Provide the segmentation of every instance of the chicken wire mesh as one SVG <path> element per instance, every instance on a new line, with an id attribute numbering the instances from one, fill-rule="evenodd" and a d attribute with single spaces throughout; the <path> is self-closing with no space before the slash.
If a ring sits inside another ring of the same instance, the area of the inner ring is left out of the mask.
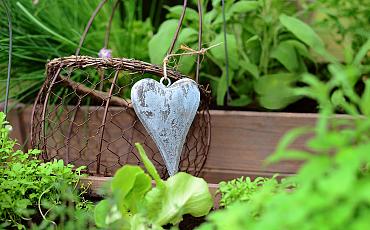
<path id="1" fill-rule="evenodd" d="M 137 81 L 145 77 L 158 78 L 162 76 L 163 71 L 161 67 L 140 61 L 122 58 L 112 58 L 108 59 L 79 56 L 71 56 L 71 57 L 56 59 L 48 63 L 46 80 L 37 97 L 33 108 L 31 126 L 31 147 L 43 150 L 42 157 L 46 162 L 55 159 L 61 159 L 76 166 L 87 166 L 87 173 L 93 175 L 112 176 L 117 169 L 126 164 L 143 165 L 134 146 L 136 142 L 142 143 L 149 157 L 155 165 L 163 178 L 168 177 L 165 165 L 155 144 L 136 116 L 129 98 L 131 86 Z M 181 156 L 180 171 L 185 171 L 197 176 L 201 172 L 206 160 L 210 144 L 210 116 L 208 110 L 210 99 L 210 92 L 199 84 L 201 95 L 201 102 L 197 114 L 189 131 Z M 168 76 L 176 80 L 187 77 L 173 70 L 168 70 Z"/>

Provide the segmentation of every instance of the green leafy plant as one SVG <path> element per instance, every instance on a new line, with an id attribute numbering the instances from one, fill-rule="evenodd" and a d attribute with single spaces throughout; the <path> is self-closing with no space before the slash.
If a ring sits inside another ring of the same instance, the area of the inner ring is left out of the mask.
<path id="1" fill-rule="evenodd" d="M 328 82 L 322 82 L 315 76 L 305 74 L 302 79 L 306 86 L 296 89 L 297 94 L 313 98 L 319 102 L 320 108 L 320 117 L 315 127 L 306 127 L 295 129 L 287 133 L 277 146 L 275 154 L 268 159 L 269 164 L 282 160 L 301 160 L 306 161 L 296 175 L 289 178 L 279 184 L 266 183 L 250 197 L 248 202 L 235 203 L 224 210 L 213 213 L 207 217 L 209 221 L 199 229 L 342 229 L 369 229 L 370 201 L 369 197 L 370 185 L 370 116 L 368 106 L 370 95 L 370 82 L 366 75 L 366 64 L 362 61 L 364 56 L 370 48 L 365 44 L 355 56 L 348 59 L 347 63 L 341 64 L 336 60 L 327 67 L 332 76 Z M 313 137 L 308 139 L 306 143 L 308 151 L 292 149 L 288 147 L 299 137 L 306 134 L 313 134 Z M 359 94 L 353 85 L 360 82 L 364 85 L 364 92 Z M 333 117 L 334 112 L 339 110 L 353 116 Z M 288 184 L 295 184 L 294 188 L 290 190 L 285 189 Z"/>
<path id="2" fill-rule="evenodd" d="M 226 207 L 236 202 L 245 202 L 249 201 L 253 194 L 257 192 L 264 184 L 273 182 L 278 183 L 275 176 L 271 178 L 258 177 L 253 180 L 249 177 L 243 177 L 229 181 L 224 181 L 219 183 L 219 187 L 217 192 L 221 195 L 219 203 L 220 207 Z"/>
<path id="3" fill-rule="evenodd" d="M 144 150 L 140 144 L 136 144 L 138 151 L 147 171 L 147 174 L 138 166 L 134 166 L 126 165 L 117 171 L 110 184 L 110 189 L 111 195 L 102 201 L 96 206 L 95 213 L 95 219 L 97 226 L 112 229 L 162 229 L 163 225 L 171 224 L 176 225 L 181 221 L 183 215 L 188 214 L 197 217 L 207 215 L 213 205 L 213 199 L 208 189 L 208 185 L 203 179 L 195 177 L 183 172 L 178 173 L 165 181 L 161 179 L 155 168 L 146 155 Z M 155 188 L 152 184 L 152 178 L 155 182 Z"/>
<path id="4" fill-rule="evenodd" d="M 52 222 L 51 220 L 63 217 L 57 214 L 60 207 L 59 205 L 67 202 L 74 207 L 78 206 L 80 209 L 89 203 L 78 196 L 76 190 L 77 184 L 81 176 L 80 171 L 84 168 L 81 167 L 73 171 L 71 165 L 64 166 L 63 160 L 55 160 L 51 162 L 44 163 L 36 158 L 41 154 L 41 150 L 30 150 L 26 153 L 16 149 L 16 141 L 10 139 L 9 134 L 11 127 L 5 120 L 5 114 L 0 111 L 0 223 L 0 227 L 9 227 L 23 229 L 37 225 L 40 218 L 45 220 L 44 226 L 50 226 Z M 71 219 L 75 218 L 73 215 L 69 215 Z"/>
<path id="5" fill-rule="evenodd" d="M 343 47 L 351 47 L 354 53 L 357 53 L 361 47 L 365 44 L 370 37 L 370 27 L 369 23 L 370 19 L 370 5 L 369 1 L 355 0 L 349 2 L 344 0 L 335 1 L 331 0 L 320 0 L 304 4 L 303 8 L 305 13 L 312 14 L 311 24 L 319 34 L 323 36 L 324 39 L 327 39 L 329 47 L 334 43 L 340 46 L 333 46 L 331 50 L 336 51 L 337 57 L 343 60 L 345 59 L 343 51 Z M 369 57 L 365 57 L 364 62 L 369 63 L 370 59 Z"/>
<path id="6" fill-rule="evenodd" d="M 100 0 L 87 0 L 71 1 L 57 0 L 53 1 L 41 0 L 36 5 L 27 0 L 7 1 L 12 12 L 13 30 L 13 51 L 11 89 L 11 98 L 23 102 L 33 102 L 34 98 L 44 81 L 45 64 L 49 60 L 59 57 L 74 55 L 85 27 L 92 13 L 99 4 Z M 131 1 L 122 1 L 122 5 L 114 15 L 111 29 L 109 47 L 115 57 L 122 57 L 133 58 L 148 61 L 149 57 L 146 46 L 153 33 L 152 19 L 157 16 L 155 12 L 147 17 L 143 14 L 144 8 L 142 1 Z M 113 6 L 114 1 L 108 1 L 96 17 L 88 34 L 81 50 L 81 55 L 98 56 L 99 49 L 103 49 L 106 29 Z M 8 27 L 4 8 L 0 6 L 0 34 L 2 38 L 0 42 L 0 91 L 5 90 L 5 84 L 8 56 Z M 4 99 L 1 94 L 0 101 Z M 99 81 L 99 75 L 96 80 Z"/>
<path id="7" fill-rule="evenodd" d="M 295 95 L 292 89 L 299 80 L 299 74 L 308 71 L 307 63 L 315 63 L 308 49 L 315 45 L 311 41 L 315 42 L 319 40 L 310 27 L 300 20 L 292 16 L 297 10 L 296 6 L 290 2 L 274 0 L 270 1 L 264 0 L 252 1 L 242 0 L 240 1 L 226 1 L 225 9 L 227 28 L 227 41 L 229 57 L 229 82 L 227 82 L 225 65 L 226 63 L 223 45 L 211 49 L 207 55 L 203 65 L 202 74 L 203 80 L 207 79 L 211 84 L 217 105 L 223 105 L 228 85 L 230 86 L 231 100 L 228 104 L 232 106 L 246 106 L 258 100 L 262 107 L 270 109 L 281 109 L 302 97 Z M 162 25 L 149 43 L 149 54 L 152 62 L 160 64 L 167 51 L 171 38 L 163 34 L 174 33 L 176 26 L 176 19 L 180 16 L 181 6 L 169 7 L 168 19 Z M 224 41 L 222 11 L 220 1 L 212 1 L 212 8 L 204 14 L 204 27 L 203 44 L 217 44 Z M 198 17 L 196 11 L 188 8 L 184 23 L 184 27 L 180 33 L 177 48 L 183 43 L 196 50 L 197 45 Z M 193 69 L 196 57 L 182 57 L 176 64 L 181 72 L 190 73 Z M 203 1 L 203 9 L 207 8 L 209 1 Z"/>

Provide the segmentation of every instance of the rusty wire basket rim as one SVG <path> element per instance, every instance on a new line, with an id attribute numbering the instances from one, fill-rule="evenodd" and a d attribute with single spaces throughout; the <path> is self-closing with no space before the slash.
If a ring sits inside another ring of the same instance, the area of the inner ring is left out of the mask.
<path id="1" fill-rule="evenodd" d="M 46 64 L 47 72 L 52 69 L 71 68 L 81 68 L 94 67 L 108 69 L 110 68 L 118 70 L 124 70 L 132 72 L 153 74 L 153 75 L 161 77 L 163 76 L 163 67 L 158 65 L 130 58 L 117 57 L 113 58 L 102 58 L 87 56 L 78 56 L 73 55 L 66 57 L 62 57 L 53 59 Z M 184 78 L 191 78 L 190 76 L 183 74 L 172 68 L 167 68 L 167 75 L 171 78 L 178 80 Z M 205 87 L 197 82 L 198 86 L 202 93 L 209 96 L 210 92 L 208 85 Z"/>

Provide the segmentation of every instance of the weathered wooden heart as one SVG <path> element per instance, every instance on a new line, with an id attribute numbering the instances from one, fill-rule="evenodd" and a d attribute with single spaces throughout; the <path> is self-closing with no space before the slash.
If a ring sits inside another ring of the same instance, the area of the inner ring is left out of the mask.
<path id="1" fill-rule="evenodd" d="M 200 98 L 200 93 L 196 82 L 188 78 L 184 78 L 175 82 L 171 86 L 166 86 L 152 79 L 143 79 L 134 84 L 131 93 L 131 100 L 135 111 L 140 121 L 153 139 L 157 146 L 165 163 L 168 172 L 171 177 L 178 171 L 181 153 L 184 145 L 187 134 L 199 106 Z"/>

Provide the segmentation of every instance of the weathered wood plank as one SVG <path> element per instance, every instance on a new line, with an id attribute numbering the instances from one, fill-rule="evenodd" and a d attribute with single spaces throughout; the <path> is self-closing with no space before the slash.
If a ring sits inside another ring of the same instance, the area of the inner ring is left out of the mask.
<path id="1" fill-rule="evenodd" d="M 279 140 L 287 131 L 297 127 L 310 125 L 314 124 L 317 118 L 316 114 L 275 113 L 263 112 L 220 111 L 219 111 L 211 111 L 212 136 L 210 152 L 204 168 L 203 175 L 209 182 L 216 183 L 221 180 L 230 179 L 241 176 L 271 176 L 276 173 L 286 176 L 295 173 L 299 167 L 300 163 L 295 161 L 283 162 L 274 165 L 264 166 L 264 161 L 274 150 Z M 304 149 L 305 138 L 300 138 L 291 146 L 300 149 Z"/>
<path id="2" fill-rule="evenodd" d="M 249 176 L 253 177 L 262 176 L 271 176 L 277 172 L 282 176 L 288 176 L 294 174 L 299 167 L 300 163 L 295 161 L 287 162 L 282 162 L 276 165 L 264 166 L 263 162 L 274 150 L 281 137 L 289 130 L 296 127 L 306 126 L 315 124 L 318 114 L 279 113 L 261 112 L 219 111 L 210 111 L 212 123 L 211 140 L 211 146 L 209 154 L 201 176 L 205 178 L 209 183 L 217 183 L 222 180 L 226 180 L 242 176 Z M 19 113 L 11 113 L 9 118 L 15 130 L 13 134 L 21 141 L 26 140 L 30 129 L 31 106 L 27 106 L 20 114 L 20 121 L 17 117 Z M 113 121 L 117 124 L 126 125 L 122 123 L 132 120 L 127 113 L 122 113 L 122 117 Z M 292 146 L 299 149 L 305 149 L 304 143 L 308 137 L 304 137 L 297 140 Z M 122 133 L 117 133 L 111 126 L 107 128 L 110 137 L 122 135 Z M 97 121 L 91 121 L 91 125 L 99 125 L 102 111 L 99 110 L 96 116 Z M 103 156 L 102 161 L 108 163 L 113 160 L 108 154 Z M 130 147 L 121 145 L 112 147 L 126 151 Z M 118 113 L 121 108 L 111 107 L 110 111 Z M 87 150 L 88 158 L 94 159 L 96 156 Z M 73 141 L 74 146 L 80 143 L 77 141 Z M 348 118 L 348 116 L 343 116 L 339 115 L 335 118 L 341 117 Z M 139 138 L 131 137 L 127 140 L 137 139 Z M 26 131 L 20 131 L 21 126 Z M 88 149 L 95 148 L 93 144 Z M 17 124 L 21 122 L 22 125 Z"/>

